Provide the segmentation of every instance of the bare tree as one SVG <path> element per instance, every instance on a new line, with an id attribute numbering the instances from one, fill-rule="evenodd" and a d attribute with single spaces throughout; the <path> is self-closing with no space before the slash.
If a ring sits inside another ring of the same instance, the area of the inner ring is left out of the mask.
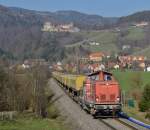
<path id="1" fill-rule="evenodd" d="M 35 113 L 39 116 L 45 117 L 46 115 L 46 102 L 47 102 L 45 94 L 45 88 L 47 84 L 47 76 L 45 71 L 46 70 L 42 68 L 44 67 L 38 66 L 34 68 L 33 71 L 33 100 L 34 102 L 33 107 L 35 111 Z"/>

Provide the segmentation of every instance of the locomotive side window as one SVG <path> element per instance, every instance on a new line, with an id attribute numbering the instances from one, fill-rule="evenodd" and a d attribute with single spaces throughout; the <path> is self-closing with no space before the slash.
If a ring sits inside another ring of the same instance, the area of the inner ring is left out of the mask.
<path id="1" fill-rule="evenodd" d="M 99 79 L 99 75 L 92 75 L 94 76 L 90 76 L 91 81 L 92 80 L 94 80 L 98 81 Z"/>

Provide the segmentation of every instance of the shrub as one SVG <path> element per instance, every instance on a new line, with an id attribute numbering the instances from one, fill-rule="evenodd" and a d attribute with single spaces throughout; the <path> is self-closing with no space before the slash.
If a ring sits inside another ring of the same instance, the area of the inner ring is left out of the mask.
<path id="1" fill-rule="evenodd" d="M 144 111 L 148 110 L 148 105 L 146 101 L 144 100 L 143 100 L 139 103 L 139 107 L 141 112 L 146 112 Z"/>
<path id="2" fill-rule="evenodd" d="M 150 120 L 150 111 L 148 111 L 145 117 L 146 119 Z"/>
<path id="3" fill-rule="evenodd" d="M 146 84 L 148 85 L 145 85 L 143 93 L 143 95 L 142 99 L 139 104 L 140 111 L 144 112 L 149 110 L 150 108 L 150 84 Z"/>
<path id="4" fill-rule="evenodd" d="M 56 108 L 55 106 L 50 106 L 48 109 L 48 118 L 55 119 L 59 116 L 59 112 Z"/>

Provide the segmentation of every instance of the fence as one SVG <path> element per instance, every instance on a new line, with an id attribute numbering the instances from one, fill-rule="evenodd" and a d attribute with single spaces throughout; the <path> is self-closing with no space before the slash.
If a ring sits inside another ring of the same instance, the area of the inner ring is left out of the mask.
<path id="1" fill-rule="evenodd" d="M 0 112 L 0 120 L 13 120 L 14 118 L 17 114 L 17 112 L 15 111 L 3 111 L 5 112 Z"/>

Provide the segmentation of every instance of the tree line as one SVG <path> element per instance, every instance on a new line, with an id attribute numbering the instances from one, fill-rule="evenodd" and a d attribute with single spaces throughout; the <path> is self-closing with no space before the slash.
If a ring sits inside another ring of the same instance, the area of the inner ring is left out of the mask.
<path id="1" fill-rule="evenodd" d="M 29 70 L 24 70 L 16 68 L 12 70 L 7 69 L 2 66 L 0 66 L 0 111 L 15 111 L 22 112 L 26 110 L 30 110 L 36 114 L 38 116 L 46 117 L 47 115 L 47 105 L 49 101 L 49 97 L 51 97 L 51 96 L 50 92 L 49 94 L 46 93 L 48 78 L 49 78 L 49 74 L 46 68 L 44 68 L 41 66 L 37 66 Z"/>

